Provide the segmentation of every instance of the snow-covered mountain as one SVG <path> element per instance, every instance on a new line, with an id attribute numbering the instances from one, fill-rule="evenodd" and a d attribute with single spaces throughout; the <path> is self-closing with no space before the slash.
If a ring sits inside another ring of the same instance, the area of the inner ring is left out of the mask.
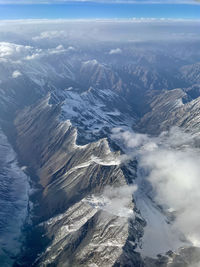
<path id="1" fill-rule="evenodd" d="M 0 233 L 0 262 L 6 266 L 53 266 L 133 266 L 137 267 L 166 266 L 176 267 L 183 266 L 199 266 L 199 217 L 192 211 L 198 208 L 199 194 L 195 189 L 198 185 L 199 159 L 199 115 L 200 95 L 198 74 L 200 58 L 195 39 L 189 57 L 186 53 L 189 43 L 169 41 L 166 45 L 159 41 L 151 42 L 110 41 L 96 42 L 77 41 L 64 31 L 44 31 L 36 34 L 33 29 L 33 36 L 26 39 L 19 36 L 20 43 L 14 43 L 14 35 L 10 34 L 4 36 L 5 41 L 0 43 L 0 117 L 1 173 L 0 203 L 11 208 L 2 211 L 2 220 L 0 224 L 5 227 L 4 217 L 8 219 L 8 228 L 12 228 L 11 212 L 15 217 L 16 224 L 7 236 Z M 183 198 L 187 194 L 191 196 L 188 201 Z M 16 249 L 11 249 L 17 242 Z"/>

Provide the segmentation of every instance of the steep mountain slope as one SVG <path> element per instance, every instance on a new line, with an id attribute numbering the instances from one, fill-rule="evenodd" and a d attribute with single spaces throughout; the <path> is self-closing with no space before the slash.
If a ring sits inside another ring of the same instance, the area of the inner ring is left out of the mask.
<path id="1" fill-rule="evenodd" d="M 198 97 L 192 101 L 190 98 L 183 90 L 179 89 L 175 89 L 170 91 L 164 91 L 153 98 L 151 104 L 151 111 L 147 113 L 142 117 L 140 121 L 139 128 L 146 132 L 153 134 L 158 134 L 163 131 L 169 130 L 173 126 L 177 126 L 182 127 L 186 130 L 194 133 L 198 133 L 200 128 L 199 113 L 200 98 Z M 190 101 L 187 101 L 189 97 Z"/>
<path id="2" fill-rule="evenodd" d="M 132 194 L 134 189 L 130 187 L 128 195 L 124 196 L 123 188 L 128 186 L 122 171 L 119 166 L 118 154 L 111 152 L 106 139 L 100 139 L 99 141 L 82 146 L 78 146 L 76 142 L 77 130 L 71 126 L 70 121 L 60 122 L 58 119 L 58 114 L 60 107 L 56 105 L 49 105 L 49 96 L 33 107 L 29 107 L 20 113 L 15 121 L 17 132 L 17 147 L 22 160 L 39 178 L 39 182 L 42 186 L 40 200 L 37 195 L 37 201 L 40 206 L 35 206 L 34 217 L 35 227 L 39 227 L 43 226 L 45 235 L 49 240 L 49 245 L 40 257 L 35 264 L 40 266 L 50 264 L 56 264 L 56 266 L 77 266 L 88 266 L 95 263 L 102 266 L 106 265 L 111 266 L 126 253 L 126 244 L 128 239 L 133 242 L 139 237 L 142 230 L 141 224 L 136 222 L 133 227 L 131 224 L 136 220 L 133 213 Z M 116 193 L 126 199 L 125 203 L 122 202 L 117 208 L 113 208 L 116 197 Z M 139 256 L 136 252 L 132 265 L 139 260 Z M 140 230 L 134 230 L 130 237 L 129 230 L 130 226 L 134 229 L 141 228 Z M 108 197 L 106 194 L 106 190 L 109 185 L 110 187 Z M 122 213 L 120 213 L 120 206 L 121 205 Z M 112 257 L 109 256 L 112 251 Z"/>
<path id="3" fill-rule="evenodd" d="M 200 64 L 198 61 L 197 63 L 184 66 L 181 69 L 181 73 L 185 80 L 187 80 L 190 84 L 194 85 L 192 84 L 199 84 L 200 80 L 200 74 L 199 76 L 200 68 Z"/>
<path id="4" fill-rule="evenodd" d="M 177 259 L 178 252 L 156 258 L 142 252 L 149 249 L 148 240 L 141 244 L 143 234 L 151 225 L 153 218 L 164 228 L 168 235 L 174 234 L 170 227 L 170 220 L 149 196 L 148 188 L 142 181 L 138 184 L 139 189 L 135 196 L 135 214 L 133 213 L 132 194 L 135 189 L 127 186 L 127 182 L 120 166 L 119 154 L 111 152 L 106 139 L 102 139 L 96 142 L 80 146 L 76 144 L 77 132 L 71 125 L 70 121 L 59 121 L 58 116 L 62 109 L 60 105 L 50 104 L 50 95 L 36 105 L 30 107 L 19 113 L 15 123 L 18 135 L 17 144 L 21 158 L 38 177 L 42 187 L 35 197 L 37 199 L 32 218 L 35 229 L 42 229 L 43 238 L 48 240 L 44 248 L 41 248 L 39 257 L 34 256 L 32 260 L 25 255 L 26 264 L 34 261 L 34 266 L 89 266 L 93 264 L 100 266 L 125 266 L 128 261 L 129 266 L 161 266 L 178 266 Z M 185 93 L 180 90 L 174 90 L 160 94 L 160 98 L 154 100 L 154 104 L 159 110 L 160 115 L 166 117 L 174 110 L 179 111 L 180 105 L 179 100 L 186 97 Z M 83 99 L 77 97 L 76 93 L 67 94 L 64 110 L 66 117 L 71 114 L 70 109 L 68 114 L 66 108 L 67 102 L 77 108 L 70 119 L 75 120 L 83 112 L 83 108 L 79 108 L 81 102 L 83 105 Z M 187 260 L 184 262 L 189 250 L 180 251 L 180 260 L 187 266 Z M 172 246 L 166 245 L 162 239 L 164 251 L 160 245 L 157 251 L 167 252 Z M 132 172 L 131 165 L 129 166 L 129 178 L 135 179 L 136 173 Z M 91 133 L 94 129 L 89 127 L 86 132 Z M 71 100 L 75 94 L 76 102 Z M 127 195 L 123 203 L 124 193 Z M 142 213 L 143 219 L 137 210 Z M 184 105 L 191 104 L 194 100 Z M 185 243 L 180 241 L 180 246 Z M 107 113 L 101 113 L 102 117 Z M 163 238 L 167 234 L 163 232 Z M 150 241 L 153 236 L 149 235 Z M 122 202 L 118 204 L 119 198 Z M 97 118 L 94 112 L 93 117 Z M 148 227 L 145 227 L 145 220 Z M 89 139 L 87 135 L 85 140 Z M 163 103 L 161 96 L 164 98 Z M 145 189 L 148 193 L 146 196 Z"/>
<path id="5" fill-rule="evenodd" d="M 189 266 L 198 260 L 199 249 L 191 246 L 182 234 L 181 239 L 178 232 L 174 233 L 172 227 L 174 218 L 170 212 L 166 212 L 154 199 L 153 188 L 145 179 L 140 177 L 137 155 L 138 147 L 130 154 L 122 143 L 113 138 L 112 129 L 130 131 L 135 130 L 156 136 L 175 125 L 195 134 L 199 132 L 199 93 L 198 58 L 183 56 L 186 47 L 179 49 L 179 45 L 169 44 L 170 48 L 151 45 L 144 43 L 137 44 L 111 43 L 98 44 L 94 42 L 90 45 L 76 43 L 76 47 L 59 45 L 54 47 L 52 42 L 50 47 L 46 49 L 46 43 L 37 46 L 37 40 L 33 39 L 31 46 L 6 43 L 1 43 L 0 66 L 0 122 L 5 133 L 1 135 L 3 142 L 7 143 L 6 134 L 16 150 L 20 163 L 31 177 L 32 192 L 30 196 L 28 221 L 23 233 L 26 238 L 21 253 L 15 262 L 15 266 L 131 266 L 139 267 L 162 266 Z M 20 172 L 20 177 L 27 178 L 13 161 L 1 161 L 3 170 L 15 166 Z M 24 189 L 22 199 L 28 194 Z M 6 150 L 12 149 L 8 143 Z M 139 139 L 135 138 L 133 142 L 137 143 Z M 171 54 L 171 49 L 177 51 Z M 25 213 L 23 220 L 27 219 Z"/>
<path id="6" fill-rule="evenodd" d="M 93 89 L 91 86 L 87 91 L 81 93 L 70 90 L 64 92 L 59 92 L 61 95 L 61 99 L 65 98 L 64 99 L 61 109 L 63 119 L 69 119 L 78 130 L 78 142 L 83 144 L 83 143 L 91 141 L 96 140 L 103 137 L 107 137 L 109 132 L 111 128 L 116 127 L 128 125 L 130 126 L 135 123 L 137 117 L 129 104 L 127 104 L 126 99 L 120 96 L 116 93 L 111 90 Z"/>

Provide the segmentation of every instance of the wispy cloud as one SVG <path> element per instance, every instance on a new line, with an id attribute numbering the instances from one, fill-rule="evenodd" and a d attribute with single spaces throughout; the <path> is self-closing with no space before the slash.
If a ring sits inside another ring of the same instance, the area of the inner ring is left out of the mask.
<path id="1" fill-rule="evenodd" d="M 194 246 L 200 246 L 200 235 L 199 231 L 200 223 L 200 216 L 198 212 L 200 200 L 200 194 L 199 190 L 200 184 L 199 176 L 200 170 L 200 149 L 195 146 L 199 142 L 198 137 L 182 131 L 178 128 L 173 128 L 168 132 L 164 132 L 158 137 L 152 138 L 143 134 L 139 134 L 119 129 L 114 129 L 112 137 L 123 145 L 123 148 L 127 153 L 125 160 L 136 157 L 138 161 L 138 176 L 140 180 L 147 181 L 151 184 L 153 191 L 155 201 L 165 209 L 172 213 L 175 217 L 172 223 L 174 229 L 179 229 Z"/>
<path id="2" fill-rule="evenodd" d="M 109 53 L 110 55 L 117 54 L 121 54 L 122 52 L 123 51 L 119 48 L 115 48 L 117 49 L 111 49 Z"/>
<path id="3" fill-rule="evenodd" d="M 16 70 L 12 73 L 12 78 L 15 78 L 13 79 L 17 78 L 22 75 L 20 71 Z"/>

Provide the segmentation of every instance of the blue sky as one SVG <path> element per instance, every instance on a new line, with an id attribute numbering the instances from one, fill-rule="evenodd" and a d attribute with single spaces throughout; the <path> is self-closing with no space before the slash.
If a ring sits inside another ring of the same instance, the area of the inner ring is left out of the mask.
<path id="1" fill-rule="evenodd" d="M 28 0 L 0 0 L 0 19 L 44 19 L 42 18 L 51 19 L 65 18 L 68 19 L 77 19 L 85 18 L 83 19 L 108 18 L 110 19 L 115 18 L 156 18 L 167 18 L 200 19 L 200 5 L 197 1 L 187 0 L 136 0 L 110 0 L 106 1 L 102 0 L 90 1 L 73 1 L 59 0 L 61 1 L 51 0 L 52 1 L 44 0 L 34 0 L 36 1 Z"/>

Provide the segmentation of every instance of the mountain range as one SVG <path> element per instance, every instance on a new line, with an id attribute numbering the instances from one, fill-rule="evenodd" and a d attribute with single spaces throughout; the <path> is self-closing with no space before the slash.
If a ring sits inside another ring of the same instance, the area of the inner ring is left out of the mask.
<path id="1" fill-rule="evenodd" d="M 133 42 L 123 40 L 117 41 L 80 41 L 69 37 L 69 42 L 64 38 L 65 32 L 59 31 L 44 32 L 29 39 L 22 35 L 6 34 L 0 44 L 0 163 L 1 169 L 0 206 L 9 208 L 1 210 L 0 234 L 7 232 L 8 237 L 1 238 L 0 260 L 1 266 L 87 266 L 91 267 L 104 266 L 119 266 L 152 267 L 156 266 L 185 267 L 198 266 L 200 259 L 198 228 L 198 218 L 191 211 L 200 196 L 196 190 L 186 209 L 176 203 L 182 202 L 183 194 L 190 194 L 195 187 L 192 183 L 198 172 L 198 164 L 186 166 L 190 177 L 182 178 L 182 161 L 197 163 L 192 159 L 199 157 L 200 64 L 199 41 L 197 40 Z M 168 191 L 169 177 L 180 182 Z M 179 222 L 185 220 L 185 216 L 191 216 L 192 220 L 186 226 Z M 14 216 L 16 224 L 14 227 L 10 213 Z M 175 196 L 180 194 L 180 200 Z"/>

